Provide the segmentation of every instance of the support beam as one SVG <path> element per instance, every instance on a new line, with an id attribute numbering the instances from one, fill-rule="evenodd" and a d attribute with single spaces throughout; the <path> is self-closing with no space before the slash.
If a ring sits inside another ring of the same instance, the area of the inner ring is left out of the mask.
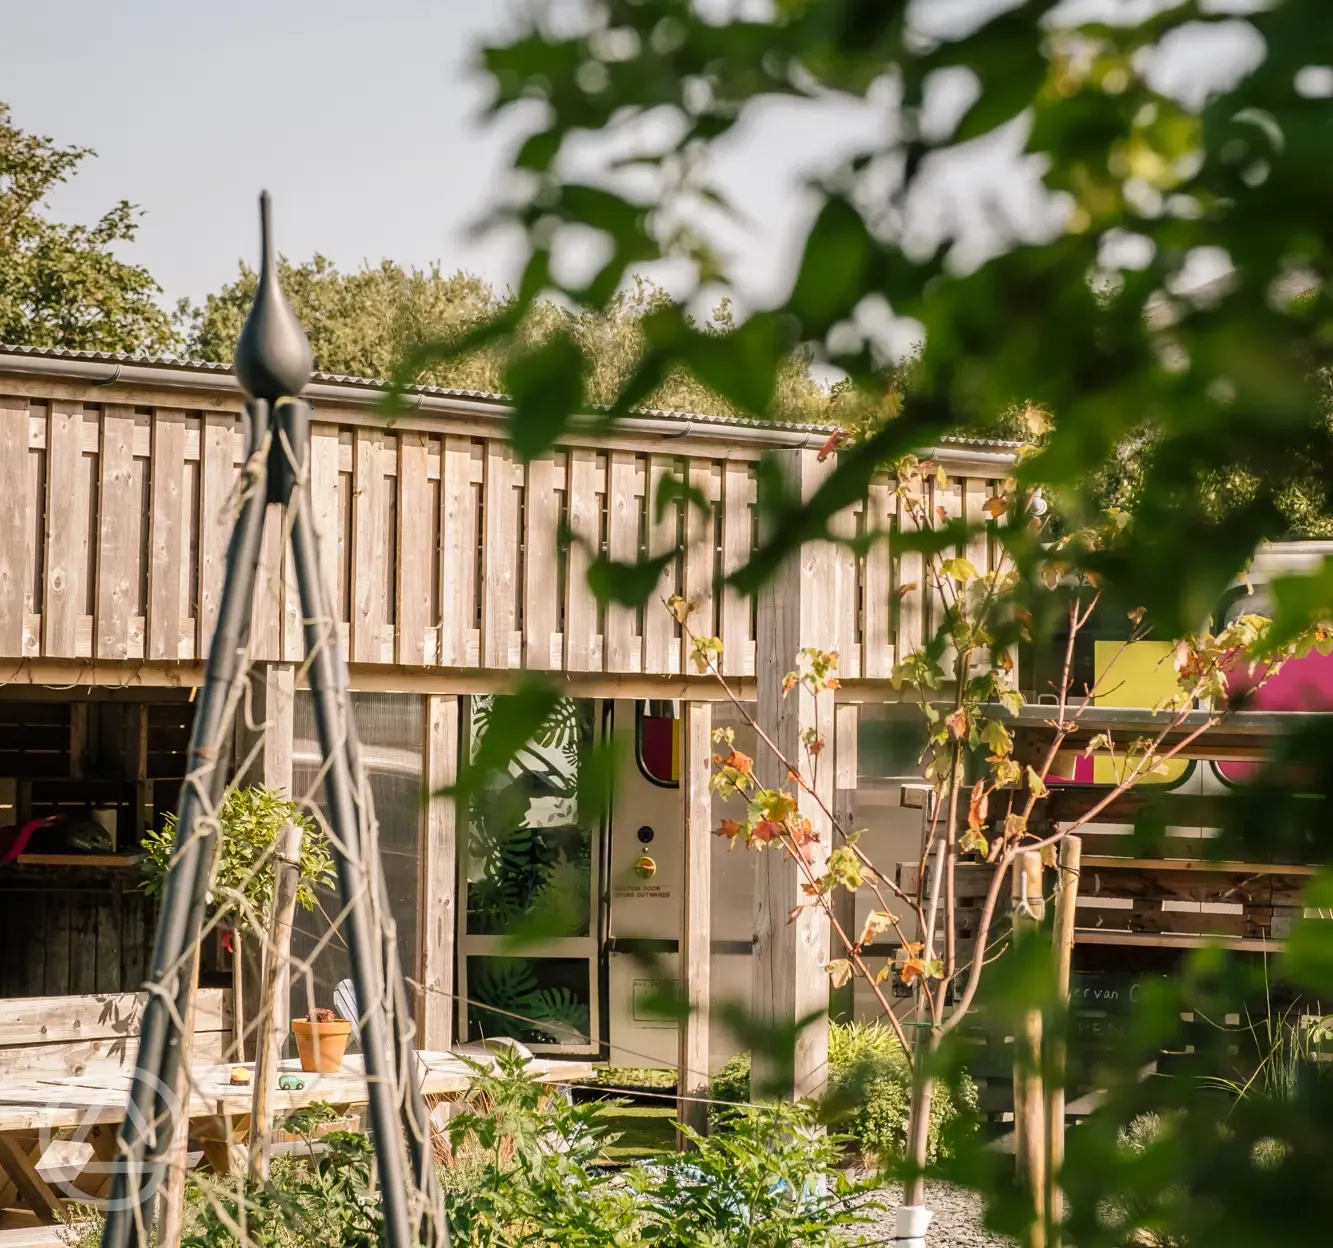
<path id="1" fill-rule="evenodd" d="M 709 1028 L 710 1020 L 711 897 L 712 807 L 711 797 L 712 709 L 711 703 L 687 702 L 683 704 L 681 793 L 683 810 L 682 906 L 679 973 L 682 997 L 690 1012 L 680 1025 L 678 1073 L 678 1121 L 703 1134 L 707 1125 L 707 1105 L 699 1098 L 707 1096 L 710 1072 Z"/>
<path id="2" fill-rule="evenodd" d="M 818 1095 L 826 1083 L 829 983 L 825 968 L 831 954 L 828 916 L 818 907 L 806 906 L 801 886 L 811 874 L 823 875 L 833 830 L 824 810 L 833 803 L 833 768 L 826 763 L 813 774 L 816 797 L 803 789 L 799 795 L 799 812 L 811 821 L 817 837 L 812 863 L 802 864 L 772 849 L 755 855 L 753 1005 L 757 1021 L 781 1032 L 810 1020 L 796 1038 L 793 1072 L 780 1071 L 756 1051 L 752 1068 L 751 1093 L 757 1100 L 779 1095 L 798 1099 Z M 834 735 L 834 706 L 831 694 L 816 698 L 802 686 L 783 696 L 783 675 L 795 666 L 799 649 L 805 646 L 831 647 L 834 634 L 834 546 L 825 542 L 806 542 L 765 584 L 758 598 L 756 683 L 758 723 L 780 752 L 779 758 L 761 741 L 756 748 L 756 772 L 763 785 L 787 786 L 787 766 L 804 762 L 803 734 L 810 729 L 830 745 Z M 775 457 L 794 491 L 807 500 L 834 465 L 818 463 L 816 451 L 782 451 Z M 788 921 L 797 906 L 799 915 Z"/>
<path id="3" fill-rule="evenodd" d="M 421 859 L 419 899 L 420 965 L 417 1016 L 424 1049 L 439 1051 L 452 1047 L 454 1036 L 454 968 L 457 880 L 457 846 L 458 824 L 454 797 L 441 795 L 440 791 L 456 782 L 459 756 L 460 706 L 457 696 L 432 696 L 425 699 L 426 729 L 426 800 Z"/>

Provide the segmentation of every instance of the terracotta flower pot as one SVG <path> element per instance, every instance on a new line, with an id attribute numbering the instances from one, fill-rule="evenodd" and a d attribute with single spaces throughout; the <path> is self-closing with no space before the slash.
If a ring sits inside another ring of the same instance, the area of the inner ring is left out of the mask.
<path id="1" fill-rule="evenodd" d="M 344 1019 L 322 1022 L 307 1019 L 294 1019 L 291 1024 L 296 1043 L 302 1071 L 316 1073 L 336 1073 L 341 1070 L 344 1054 L 351 1034 L 352 1024 Z"/>

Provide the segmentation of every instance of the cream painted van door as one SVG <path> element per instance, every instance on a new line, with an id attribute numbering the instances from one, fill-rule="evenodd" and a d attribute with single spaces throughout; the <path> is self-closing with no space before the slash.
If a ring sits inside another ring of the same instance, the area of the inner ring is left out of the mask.
<path id="1" fill-rule="evenodd" d="M 473 800 L 470 821 L 460 852 L 462 903 L 459 907 L 458 966 L 458 1034 L 472 1040 L 508 1035 L 537 1051 L 596 1053 L 600 1031 L 596 909 L 599 875 L 599 830 L 580 815 L 578 796 L 579 773 L 600 732 L 600 704 L 591 699 L 564 699 L 542 732 L 523 748 L 508 770 Z M 485 730 L 492 704 L 490 697 L 469 698 L 467 739 L 473 749 Z"/>

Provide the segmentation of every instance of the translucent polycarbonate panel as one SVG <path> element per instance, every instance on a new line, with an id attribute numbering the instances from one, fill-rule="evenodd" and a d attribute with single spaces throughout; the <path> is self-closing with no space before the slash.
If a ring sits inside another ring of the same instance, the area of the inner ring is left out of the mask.
<path id="1" fill-rule="evenodd" d="M 352 702 L 379 829 L 380 853 L 403 974 L 414 980 L 417 975 L 417 936 L 423 784 L 424 706 L 420 695 L 355 693 Z M 297 913 L 292 940 L 293 954 L 299 958 L 314 958 L 315 1005 L 333 1008 L 335 989 L 351 974 L 343 931 L 330 932 L 331 923 L 341 915 L 337 890 L 321 890 L 315 911 Z M 312 698 L 308 691 L 297 691 L 294 710 L 293 789 L 299 798 L 320 786 L 314 796 L 323 811 L 321 776 L 322 757 L 315 727 Z M 306 984 L 295 973 L 292 986 L 293 1015 L 303 1016 L 309 1007 Z"/>

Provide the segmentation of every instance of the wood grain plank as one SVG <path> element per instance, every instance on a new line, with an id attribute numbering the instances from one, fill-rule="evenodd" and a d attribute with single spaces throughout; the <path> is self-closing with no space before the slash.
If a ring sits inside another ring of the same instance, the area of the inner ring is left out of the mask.
<path id="1" fill-rule="evenodd" d="M 94 989 L 97 993 L 120 992 L 123 986 L 121 981 L 122 965 L 120 907 L 122 894 L 118 891 L 111 894 L 99 897 L 96 909 L 96 963 Z"/>
<path id="2" fill-rule="evenodd" d="M 51 996 L 62 996 L 70 992 L 71 897 L 75 894 L 52 894 L 48 900 L 46 919 L 46 992 Z M 2 1013 L 7 1007 L 0 1003 L 0 1028 L 3 1024 Z"/>
<path id="3" fill-rule="evenodd" d="M 895 561 L 897 566 L 894 588 L 897 607 L 896 656 L 899 661 L 921 649 L 926 639 L 926 573 L 924 559 L 920 552 L 902 552 Z M 918 503 L 911 495 L 898 498 L 898 532 L 905 534 L 914 534 L 920 531 L 919 507 L 925 506 L 928 510 L 928 486 L 918 482 L 919 489 L 927 492 Z"/>
<path id="4" fill-rule="evenodd" d="M 237 475 L 232 455 L 236 421 L 233 416 L 209 414 L 204 417 L 201 432 L 200 516 L 199 541 L 199 654 L 207 654 L 216 628 L 225 573 L 227 546 L 233 524 L 232 510 L 229 504 Z"/>
<path id="5" fill-rule="evenodd" d="M 642 487 L 636 488 L 636 476 L 640 472 L 636 455 L 614 450 L 609 458 L 607 541 L 609 559 L 615 563 L 632 564 L 638 562 L 642 512 Z M 639 609 L 609 601 L 605 606 L 605 670 L 619 672 L 638 671 L 642 666 L 641 643 L 637 644 Z"/>
<path id="6" fill-rule="evenodd" d="M 70 992 L 74 994 L 92 994 L 96 989 L 97 949 L 98 924 L 97 907 L 86 894 L 73 909 L 70 938 Z"/>
<path id="7" fill-rule="evenodd" d="M 385 511 L 383 494 L 387 487 L 383 467 L 384 433 L 376 428 L 357 428 L 355 436 L 356 459 L 353 513 L 353 585 L 354 603 L 351 624 L 351 659 L 360 662 L 379 662 L 385 613 L 381 589 L 384 561 L 389 557 L 388 536 L 383 527 Z"/>
<path id="8" fill-rule="evenodd" d="M 177 659 L 179 655 L 180 586 L 184 533 L 184 457 L 185 419 L 183 414 L 169 409 L 157 409 L 154 414 L 152 426 L 150 549 L 147 655 L 150 659 Z"/>
<path id="9" fill-rule="evenodd" d="M 567 557 L 566 605 L 564 627 L 566 670 L 575 671 L 599 670 L 594 664 L 599 621 L 598 603 L 587 582 L 588 569 L 599 544 L 599 502 L 596 487 L 597 455 L 594 451 L 577 448 L 568 451 L 568 525 L 570 536 Z"/>
<path id="10" fill-rule="evenodd" d="M 524 571 L 523 591 L 525 644 L 524 665 L 531 670 L 546 670 L 561 663 L 552 656 L 552 640 L 560 631 L 560 604 L 558 532 L 562 506 L 563 452 L 550 452 L 528 462 L 525 498 Z"/>
<path id="11" fill-rule="evenodd" d="M 657 585 L 644 610 L 643 635 L 643 671 L 650 673 L 670 674 L 680 672 L 681 652 L 678 625 L 664 603 L 679 592 L 680 560 L 678 556 L 663 568 Z M 674 500 L 661 507 L 658 502 L 664 481 L 674 476 L 674 462 L 669 456 L 650 456 L 648 470 L 647 513 L 648 557 L 654 560 L 678 548 L 679 502 Z"/>
<path id="12" fill-rule="evenodd" d="M 728 461 L 722 467 L 722 575 L 724 579 L 740 569 L 749 559 L 752 539 L 754 484 L 747 464 Z M 721 667 L 724 675 L 746 675 L 754 672 L 750 600 L 725 583 L 721 587 L 719 634 L 723 644 Z"/>
<path id="13" fill-rule="evenodd" d="M 96 654 L 98 658 L 121 659 L 129 658 L 131 623 L 136 605 L 143 517 L 134 473 L 133 452 L 135 417 L 132 407 L 108 404 L 102 418 L 101 477 L 98 513 L 98 587 L 96 609 Z"/>
<path id="14" fill-rule="evenodd" d="M 702 1132 L 706 1124 L 708 1106 L 700 1098 L 706 1097 L 710 1080 L 711 922 L 712 797 L 710 789 L 712 741 L 712 705 L 706 702 L 685 702 L 684 707 L 681 790 L 683 809 L 683 872 L 680 929 L 680 978 L 682 995 L 690 1010 L 679 1029 L 678 1082 L 678 1121 Z"/>
<path id="15" fill-rule="evenodd" d="M 422 988 L 417 1014 L 424 1048 L 435 1051 L 448 1050 L 453 1044 L 454 999 L 454 957 L 457 881 L 457 821 L 455 800 L 440 791 L 456 782 L 459 753 L 459 703 L 456 697 L 436 696 L 426 698 L 426 786 L 428 797 L 423 827 L 421 909 L 418 931 L 422 932 L 420 982 Z"/>
<path id="16" fill-rule="evenodd" d="M 862 672 L 868 678 L 887 678 L 891 676 L 895 662 L 893 619 L 894 615 L 893 555 L 891 535 L 896 514 L 896 502 L 891 481 L 882 475 L 873 479 L 868 490 L 866 504 L 866 533 L 877 537 L 867 551 L 864 568 L 863 607 Z"/>
<path id="17" fill-rule="evenodd" d="M 513 457 L 509 447 L 498 439 L 488 439 L 485 452 L 485 538 L 483 546 L 481 665 L 486 668 L 505 669 L 510 666 L 510 638 L 516 627 L 516 603 L 518 572 L 518 495 L 514 487 Z"/>
<path id="18" fill-rule="evenodd" d="M 683 595 L 694 607 L 686 622 L 687 629 L 697 636 L 708 637 L 717 634 L 717 611 L 714 588 L 716 555 L 715 518 L 711 504 L 719 499 L 712 461 L 691 458 L 688 462 L 688 485 L 711 505 L 706 511 L 693 501 L 686 504 L 683 568 Z M 688 637 L 682 634 L 682 671 L 694 670 L 689 661 L 691 648 Z"/>
<path id="19" fill-rule="evenodd" d="M 0 657 L 21 657 L 24 651 L 23 640 L 27 575 L 24 559 L 31 516 L 35 501 L 29 494 L 29 407 L 25 398 L 0 398 Z"/>
<path id="20" fill-rule="evenodd" d="M 283 552 L 286 545 L 283 518 L 277 508 L 270 506 L 266 513 L 259 560 L 256 571 L 251 630 L 251 658 L 255 661 L 274 661 L 280 658 L 281 642 L 281 623 L 284 597 L 283 584 Z"/>
<path id="21" fill-rule="evenodd" d="M 478 535 L 477 494 L 472 479 L 472 441 L 466 438 L 446 437 L 443 459 L 441 501 L 441 603 L 440 662 L 447 666 L 469 666 L 469 639 L 476 625 L 476 559 Z"/>
<path id="22" fill-rule="evenodd" d="M 829 543 L 827 552 L 833 567 L 831 634 L 827 644 L 814 640 L 813 644 L 823 644 L 838 653 L 837 673 L 843 679 L 861 676 L 860 605 L 861 589 L 858 562 L 851 544 Z M 849 543 L 856 537 L 859 520 L 858 508 L 850 506 L 835 514 L 830 520 L 829 530 L 832 535 Z"/>
<path id="23" fill-rule="evenodd" d="M 785 763 L 800 763 L 804 733 L 812 731 L 827 742 L 835 740 L 833 700 L 815 697 L 801 686 L 789 698 L 782 695 L 782 677 L 799 649 L 829 635 L 834 627 L 834 566 L 830 542 L 805 542 L 764 585 L 758 600 L 757 722 L 780 753 L 762 744 L 756 755 L 756 773 L 761 783 L 778 783 L 785 775 Z M 821 971 L 831 953 L 828 914 L 804 904 L 794 922 L 788 916 L 803 899 L 804 869 L 785 855 L 763 854 L 756 861 L 754 904 L 753 1002 L 764 1017 L 780 1026 L 793 1026 L 800 1019 L 827 1013 L 829 980 Z M 803 787 L 798 798 L 799 812 L 810 820 L 816 836 L 810 870 L 820 876 L 829 853 L 833 830 L 826 812 L 834 808 L 833 768 L 825 764 L 813 774 L 813 792 Z M 801 1031 L 794 1057 L 794 1083 L 779 1090 L 800 1097 L 817 1095 L 827 1079 L 827 1026 L 810 1026 Z M 780 452 L 775 461 L 800 499 L 808 501 L 834 465 L 818 463 L 815 451 Z M 775 1080 L 775 1070 L 760 1068 L 760 1079 Z"/>
<path id="24" fill-rule="evenodd" d="M 65 1221 L 65 1204 L 38 1171 L 36 1161 L 22 1142 L 8 1135 L 0 1135 L 0 1170 L 7 1172 L 24 1204 L 35 1216 L 40 1225 L 48 1226 L 59 1225 Z"/>
<path id="25" fill-rule="evenodd" d="M 339 519 L 339 470 L 340 444 L 338 427 L 325 424 L 314 424 L 311 430 L 311 501 L 313 525 L 316 532 L 320 569 L 329 616 L 327 623 L 329 635 L 336 637 L 339 618 L 339 577 L 341 534 Z"/>
<path id="26" fill-rule="evenodd" d="M 83 468 L 83 404 L 58 401 L 52 403 L 48 422 L 47 449 L 46 563 L 42 617 L 44 653 L 51 657 L 76 657 L 79 626 L 85 600 L 89 555 L 89 510 L 91 502 Z"/>
<path id="27" fill-rule="evenodd" d="M 429 508 L 430 492 L 428 478 L 428 436 L 422 433 L 404 432 L 399 437 L 398 489 L 397 630 L 397 662 L 408 665 L 419 665 L 425 662 L 425 644 L 427 632 L 434 624 L 431 611 L 435 561 L 432 540 L 434 531 Z"/>

